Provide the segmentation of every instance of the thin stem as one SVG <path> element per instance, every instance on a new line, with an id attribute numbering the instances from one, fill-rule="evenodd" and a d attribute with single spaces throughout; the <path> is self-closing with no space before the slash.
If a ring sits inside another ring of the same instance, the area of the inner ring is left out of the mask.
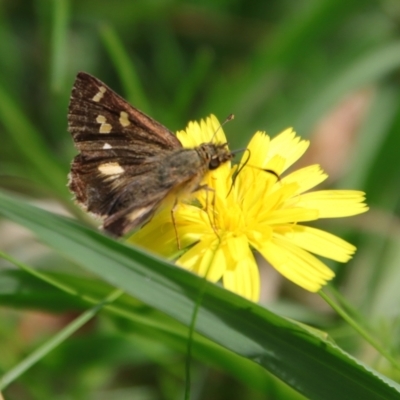
<path id="1" fill-rule="evenodd" d="M 212 265 L 215 254 L 215 250 L 210 260 L 207 268 L 203 283 L 198 294 L 193 311 L 192 316 L 189 327 L 189 335 L 187 345 L 187 353 L 185 365 L 185 389 L 184 400 L 190 400 L 191 380 L 191 372 L 190 368 L 191 364 L 193 343 L 194 339 L 193 338 L 198 315 L 199 311 L 201 305 L 207 288 L 209 284 L 207 277 L 210 269 Z"/>
<path id="2" fill-rule="evenodd" d="M 356 331 L 369 343 L 383 356 L 395 367 L 400 370 L 400 365 L 384 347 L 379 343 L 360 325 L 356 321 L 338 304 L 325 293 L 321 289 L 319 292 L 320 295 L 337 313 L 339 315 Z"/>
<path id="3" fill-rule="evenodd" d="M 123 290 L 117 289 L 107 295 L 102 301 L 83 313 L 78 317 L 66 326 L 41 346 L 34 351 L 5 374 L 0 380 L 0 391 L 5 388 L 33 365 L 58 346 L 96 315 L 98 311 L 102 309 L 104 305 L 108 304 L 114 301 L 123 294 Z"/>

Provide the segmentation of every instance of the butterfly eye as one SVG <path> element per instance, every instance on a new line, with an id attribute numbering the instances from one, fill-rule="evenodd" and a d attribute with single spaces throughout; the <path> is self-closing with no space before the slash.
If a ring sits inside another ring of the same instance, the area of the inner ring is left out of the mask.
<path id="1" fill-rule="evenodd" d="M 220 160 L 216 157 L 214 158 L 212 158 L 209 163 L 209 169 L 212 170 L 213 170 L 219 167 L 221 163 Z"/>

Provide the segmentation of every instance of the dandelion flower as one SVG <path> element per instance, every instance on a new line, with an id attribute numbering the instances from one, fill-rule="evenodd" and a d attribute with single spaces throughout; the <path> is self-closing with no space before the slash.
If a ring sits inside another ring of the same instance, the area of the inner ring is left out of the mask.
<path id="1" fill-rule="evenodd" d="M 183 250 L 176 260 L 177 264 L 214 282 L 222 281 L 224 287 L 254 301 L 258 301 L 260 292 L 260 276 L 253 252 L 257 251 L 278 271 L 285 277 L 308 291 L 316 292 L 334 277 L 334 272 L 314 255 L 321 256 L 341 262 L 347 262 L 357 250 L 354 246 L 338 237 L 322 230 L 307 226 L 302 223 L 323 218 L 347 217 L 368 211 L 363 192 L 350 190 L 330 190 L 308 191 L 328 178 L 318 165 L 312 165 L 284 175 L 285 171 L 303 155 L 309 146 L 309 142 L 298 137 L 292 129 L 287 129 L 272 139 L 263 132 L 256 132 L 247 147 L 249 151 L 244 153 L 239 165 L 245 165 L 238 174 L 238 166 L 228 162 L 207 174 L 203 182 L 212 190 L 200 190 L 194 194 L 196 201 L 180 202 L 174 213 L 177 231 Z M 172 257 L 178 253 L 176 236 L 169 209 L 164 209 L 155 216 L 152 221 L 131 237 L 130 241 L 167 257 Z M 218 121 L 213 115 L 203 121 L 190 123 L 185 131 L 180 131 L 177 135 L 184 147 L 194 147 L 213 140 L 223 143 L 227 141 Z"/>

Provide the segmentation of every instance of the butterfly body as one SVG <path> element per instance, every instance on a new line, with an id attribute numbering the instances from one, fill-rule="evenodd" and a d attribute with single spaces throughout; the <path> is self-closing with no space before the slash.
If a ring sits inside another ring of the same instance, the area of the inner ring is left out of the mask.
<path id="1" fill-rule="evenodd" d="M 176 136 L 166 128 L 140 111 L 133 107 L 98 79 L 81 71 L 77 76 L 72 92 L 68 117 L 68 127 L 79 153 L 72 162 L 69 187 L 74 194 L 77 202 L 88 211 L 104 219 L 103 229 L 116 236 L 120 236 L 146 223 L 169 197 L 176 200 L 198 189 L 203 178 L 210 169 L 214 169 L 234 157 L 225 144 L 204 143 L 197 147 L 190 149 L 183 148 Z"/>

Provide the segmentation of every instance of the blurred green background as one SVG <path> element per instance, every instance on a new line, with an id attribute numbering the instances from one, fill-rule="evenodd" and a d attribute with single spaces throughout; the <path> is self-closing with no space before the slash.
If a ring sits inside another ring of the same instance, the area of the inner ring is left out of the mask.
<path id="1" fill-rule="evenodd" d="M 135 105 L 174 131 L 184 128 L 189 120 L 199 119 L 213 113 L 222 121 L 232 112 L 236 119 L 224 127 L 232 149 L 243 146 L 257 129 L 273 135 L 291 125 L 301 136 L 312 139 L 312 146 L 301 164 L 318 163 L 331 175 L 326 187 L 365 190 L 371 210 L 368 214 L 347 220 L 319 224 L 359 246 L 356 255 L 347 265 L 328 264 L 338 272 L 334 283 L 352 305 L 364 315 L 374 333 L 395 356 L 399 356 L 400 256 L 400 161 L 400 2 L 396 0 L 312 0 L 284 1 L 206 0 L 202 1 L 168 0 L 73 1 L 61 0 L 2 0 L 0 6 L 0 187 L 15 192 L 50 210 L 82 216 L 73 204 L 66 186 L 69 165 L 76 152 L 66 127 L 67 109 L 70 92 L 76 73 L 82 70 L 95 75 Z M 181 396 L 184 377 L 185 349 L 164 344 L 160 338 L 133 329 L 127 322 L 100 316 L 30 370 L 4 392 L 7 399 L 175 399 Z M 74 317 L 83 306 L 38 283 L 34 294 L 21 290 L 17 293 L 9 284 L 10 264 L 0 261 L 0 373 L 6 371 Z M 325 330 L 346 350 L 395 379 L 400 378 L 315 296 L 305 292 L 284 281 L 267 267 L 262 267 L 264 281 L 262 302 L 271 310 Z M 213 366 L 194 361 L 195 399 L 299 399 L 303 398 L 271 376 L 266 376 L 266 390 L 253 389 L 245 380 Z M 76 267 L 41 245 L 26 231 L 6 221 L 0 223 L 0 248 L 20 260 L 42 269 L 79 274 Z"/>

